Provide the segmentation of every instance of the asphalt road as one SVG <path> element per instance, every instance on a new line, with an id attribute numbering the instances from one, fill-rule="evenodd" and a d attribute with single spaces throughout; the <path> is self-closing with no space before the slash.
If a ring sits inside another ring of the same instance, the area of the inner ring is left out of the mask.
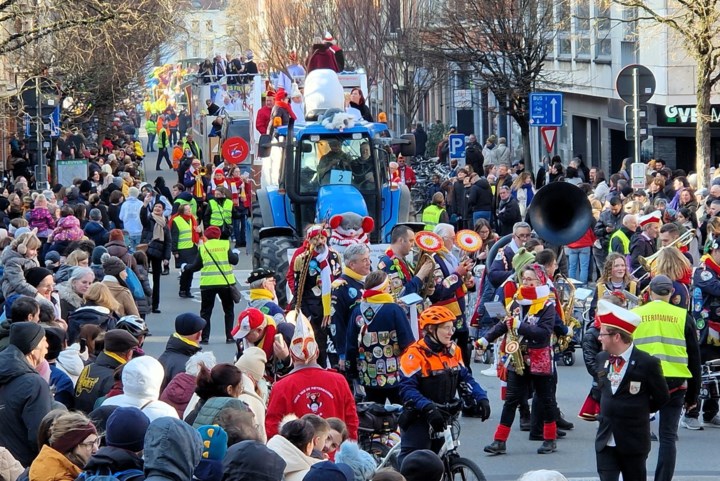
<path id="1" fill-rule="evenodd" d="M 572 480 L 597 480 L 594 447 L 596 424 L 580 420 L 576 415 L 589 390 L 590 378 L 583 365 L 580 349 L 576 353 L 577 362 L 572 366 L 559 366 L 558 404 L 568 420 L 574 422 L 576 429 L 569 431 L 566 438 L 559 440 L 557 452 L 547 455 L 540 455 L 535 452 L 541 443 L 528 440 L 528 433 L 519 431 L 517 418 L 507 444 L 509 454 L 492 457 L 483 453 L 483 447 L 491 442 L 500 416 L 501 406 L 499 380 L 479 374 L 487 365 L 473 364 L 476 379 L 488 391 L 493 413 L 484 424 L 477 419 L 463 419 L 462 426 L 460 453 L 478 463 L 489 481 L 509 481 L 518 479 L 524 472 L 537 469 L 556 469 Z M 708 428 L 702 431 L 689 431 L 680 427 L 679 434 L 677 463 L 675 481 L 720 480 L 720 429 Z M 147 353 L 156 357 L 163 352 L 168 336 L 172 334 L 175 316 L 184 312 L 199 313 L 200 303 L 196 277 L 192 290 L 196 299 L 179 299 L 177 271 L 172 268 L 170 276 L 163 276 L 161 282 L 161 314 L 149 314 L 147 321 L 153 335 L 146 340 L 144 347 Z M 212 316 L 213 328 L 209 345 L 204 348 L 214 352 L 219 362 L 232 362 L 235 349 L 234 345 L 225 344 L 221 306 L 218 299 Z M 251 257 L 243 252 L 235 272 L 239 280 L 244 281 L 251 268 Z M 657 445 L 655 441 L 648 462 L 648 470 L 651 480 L 657 458 Z M 244 301 L 235 308 L 235 317 L 245 306 Z M 147 172 L 152 182 L 156 175 L 153 169 Z M 166 178 L 172 178 L 174 173 L 165 171 Z"/>

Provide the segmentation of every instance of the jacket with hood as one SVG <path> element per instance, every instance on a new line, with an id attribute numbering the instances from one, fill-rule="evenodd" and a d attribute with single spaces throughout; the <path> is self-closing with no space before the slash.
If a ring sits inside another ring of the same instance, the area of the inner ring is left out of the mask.
<path id="1" fill-rule="evenodd" d="M 321 462 L 322 460 L 313 458 L 305 454 L 285 438 L 278 434 L 272 437 L 267 443 L 267 447 L 278 454 L 286 463 L 283 480 L 288 481 L 302 481 L 305 476 L 308 472 L 313 464 Z"/>
<path id="2" fill-rule="evenodd" d="M 48 209 L 44 207 L 36 207 L 29 213 L 29 223 L 28 225 L 30 229 L 37 228 L 37 236 L 40 238 L 47 238 L 55 227 L 55 220 Z"/>
<path id="3" fill-rule="evenodd" d="M 97 221 L 89 221 L 86 225 L 84 229 L 85 234 L 90 240 L 94 241 L 96 245 L 103 245 L 107 243 L 109 234 L 101 222 Z"/>
<path id="4" fill-rule="evenodd" d="M 181 420 L 168 417 L 163 417 L 151 422 L 145 437 L 144 449 L 145 471 L 146 481 L 187 481 L 191 480 L 195 469 L 201 459 L 202 451 L 202 441 L 199 432 Z"/>
<path id="5" fill-rule="evenodd" d="M 84 235 L 84 233 L 80 226 L 80 222 L 78 218 L 73 215 L 69 215 L 58 220 L 56 228 L 52 231 L 52 239 L 53 243 L 60 242 L 70 242 L 80 240 Z"/>
<path id="6" fill-rule="evenodd" d="M 225 479 L 236 481 L 276 481 L 282 478 L 286 463 L 277 453 L 271 450 L 263 443 L 252 440 L 246 440 L 230 446 L 223 460 Z"/>
<path id="7" fill-rule="evenodd" d="M 0 256 L 0 263 L 4 268 L 4 272 L 0 284 L 4 298 L 6 299 L 13 294 L 19 294 L 34 297 L 37 295 L 37 289 L 29 284 L 25 279 L 25 272 L 31 268 L 40 266 L 37 261 L 38 260 L 27 258 L 8 246 Z"/>
<path id="8" fill-rule="evenodd" d="M 10 328 L 11 324 L 8 319 L 4 319 L 6 320 L 0 321 L 0 352 L 7 347 L 9 343 L 9 338 Z"/>
<path id="9" fill-rule="evenodd" d="M 177 374 L 164 389 L 161 394 L 159 399 L 174 407 L 177 412 L 179 417 L 182 418 L 196 387 L 196 377 L 184 372 Z"/>
<path id="10" fill-rule="evenodd" d="M 238 398 L 246 404 L 254 414 L 258 432 L 260 439 L 263 443 L 267 443 L 267 436 L 265 428 L 266 408 L 266 404 L 262 397 L 257 394 L 253 381 L 247 374 L 242 374 L 242 380 L 243 392 Z"/>
<path id="11" fill-rule="evenodd" d="M 109 289 L 113 297 L 117 300 L 120 305 L 116 313 L 120 317 L 128 315 L 140 315 L 137 306 L 130 290 L 119 283 L 117 278 L 109 275 L 105 275 L 102 281 Z"/>
<path id="12" fill-rule="evenodd" d="M 70 314 L 85 304 L 83 298 L 74 291 L 69 281 L 59 283 L 56 287 L 60 300 L 61 319 L 68 320 Z"/>
<path id="13" fill-rule="evenodd" d="M 54 280 L 57 284 L 65 282 L 69 280 L 71 275 L 73 271 L 76 266 L 65 264 L 60 266 L 57 270 L 54 275 Z"/>
<path id="14" fill-rule="evenodd" d="M 96 401 L 107 394 L 114 384 L 114 370 L 125 363 L 118 355 L 104 351 L 97 356 L 95 361 L 84 368 L 76 384 L 75 394 L 76 398 L 75 403 L 75 408 L 89 414 L 95 407 Z"/>
<path id="15" fill-rule="evenodd" d="M 167 342 L 165 350 L 158 359 L 164 369 L 164 378 L 162 386 L 163 390 L 178 373 L 185 372 L 185 366 L 189 358 L 201 350 L 200 346 L 177 335 L 173 334 Z"/>
<path id="16" fill-rule="evenodd" d="M 97 451 L 88 461 L 85 467 L 84 471 L 88 474 L 99 472 L 100 473 L 116 473 L 131 469 L 143 470 L 144 465 L 142 457 L 128 450 L 111 446 L 104 446 Z M 140 481 L 144 480 L 144 475 L 137 475 L 126 479 L 126 481 Z"/>
<path id="17" fill-rule="evenodd" d="M 24 466 L 29 466 L 38 453 L 37 438 L 38 427 L 44 416 L 51 410 L 52 398 L 48 384 L 28 362 L 20 350 L 13 345 L 0 352 L 0 427 L 0 444 L 9 450 L 12 455 Z"/>
<path id="18" fill-rule="evenodd" d="M 75 385 L 85 365 L 84 362 L 88 357 L 87 349 L 82 355 L 80 352 L 80 343 L 74 343 L 67 348 L 60 352 L 56 361 L 56 367 L 66 373 L 73 383 L 73 387 Z"/>
<path id="19" fill-rule="evenodd" d="M 193 410 L 186 416 L 184 420 L 196 429 L 204 425 L 216 424 L 215 420 L 221 411 L 227 407 L 242 411 L 250 412 L 249 406 L 242 401 L 235 397 L 223 396 L 219 396 L 210 398 L 206 400 L 199 399 L 195 405 Z"/>
<path id="20" fill-rule="evenodd" d="M 137 265 L 136 261 L 134 257 L 129 251 L 128 247 L 125 245 L 124 241 L 113 240 L 105 244 L 104 245 L 109 255 L 117 257 L 121 259 L 126 266 L 131 268 L 137 273 L 136 267 Z"/>
<path id="21" fill-rule="evenodd" d="M 125 230 L 132 236 L 141 236 L 143 228 L 140 217 L 140 212 L 143 206 L 143 202 L 139 199 L 134 197 L 127 197 L 125 201 L 122 204 L 120 210 L 119 217 L 123 224 Z"/>
<path id="22" fill-rule="evenodd" d="M 133 359 L 125 365 L 122 374 L 123 394 L 106 398 L 101 406 L 137 407 L 149 418 L 151 422 L 160 417 L 178 417 L 176 410 L 168 404 L 158 400 L 160 393 L 160 388 L 163 378 L 163 370 L 161 364 L 155 359 L 150 356 L 143 356 Z"/>
<path id="23" fill-rule="evenodd" d="M 36 459 L 33 461 L 29 471 L 29 481 L 74 481 L 80 474 L 82 470 L 65 456 L 48 445 L 44 445 Z"/>
<path id="24" fill-rule="evenodd" d="M 76 309 L 69 314 L 67 318 L 68 328 L 68 342 L 73 343 L 77 341 L 77 338 L 83 325 L 90 324 L 96 325 L 102 327 L 107 330 L 112 328 L 115 320 L 113 313 L 106 307 L 94 305 L 86 305 Z"/>
<path id="25" fill-rule="evenodd" d="M 24 469 L 22 465 L 17 461 L 7 449 L 0 447 L 0 480 L 5 481 L 16 481 L 19 476 L 23 473 Z"/>

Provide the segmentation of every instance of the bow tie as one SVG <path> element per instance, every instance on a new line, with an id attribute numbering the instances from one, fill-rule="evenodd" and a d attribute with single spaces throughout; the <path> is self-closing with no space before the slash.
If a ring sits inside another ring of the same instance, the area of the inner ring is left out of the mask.
<path id="1" fill-rule="evenodd" d="M 611 355 L 609 357 L 609 363 L 614 366 L 616 370 L 621 370 L 625 363 L 625 359 L 621 356 Z"/>

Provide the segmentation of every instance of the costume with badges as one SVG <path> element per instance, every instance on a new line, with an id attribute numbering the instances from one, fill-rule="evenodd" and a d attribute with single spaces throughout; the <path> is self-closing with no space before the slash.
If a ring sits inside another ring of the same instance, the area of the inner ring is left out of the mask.
<path id="1" fill-rule="evenodd" d="M 380 290 L 366 290 L 359 304 L 351 312 L 346 341 L 347 351 L 347 359 L 351 364 L 349 372 L 352 377 L 356 377 L 365 388 L 367 401 L 383 403 L 388 399 L 393 403 L 401 403 L 399 392 L 399 383 L 400 379 L 398 368 L 400 354 L 414 341 L 406 315 L 402 308 L 395 303 L 391 295 Z"/>
<path id="2" fill-rule="evenodd" d="M 331 308 L 332 316 L 330 328 L 330 338 L 332 342 L 332 346 L 328 346 L 329 356 L 331 360 L 331 365 L 335 365 L 338 359 L 345 359 L 346 349 L 346 340 L 348 325 L 351 318 L 351 312 L 361 298 L 364 286 L 364 277 L 345 266 L 343 269 L 343 274 L 332 283 Z"/>
<path id="3" fill-rule="evenodd" d="M 385 271 L 389 276 L 392 284 L 398 279 L 402 286 L 401 295 L 405 295 L 413 293 L 419 293 L 422 287 L 423 283 L 418 277 L 414 275 L 414 267 L 405 260 L 399 256 L 389 247 L 380 259 L 378 263 L 378 269 Z"/>
<path id="4" fill-rule="evenodd" d="M 692 314 L 695 319 L 699 335 L 700 354 L 702 363 L 714 360 L 720 359 L 720 267 L 710 255 L 704 255 L 699 266 L 695 270 L 693 276 Z M 702 406 L 704 421 L 711 421 L 720 411 L 717 399 L 705 399 Z M 700 411 L 700 405 L 687 412 L 686 417 L 698 418 Z"/>

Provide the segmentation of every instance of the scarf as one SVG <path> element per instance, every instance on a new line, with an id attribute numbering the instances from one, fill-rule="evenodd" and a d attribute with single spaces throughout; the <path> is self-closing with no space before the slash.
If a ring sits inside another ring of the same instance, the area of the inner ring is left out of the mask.
<path id="1" fill-rule="evenodd" d="M 389 287 L 389 277 L 386 277 L 383 283 L 377 286 L 373 289 L 366 289 L 363 293 L 362 297 L 364 302 L 373 303 L 395 303 L 394 298 L 390 294 L 384 291 Z"/>
<path id="2" fill-rule="evenodd" d="M 537 287 L 520 287 L 515 295 L 515 299 L 520 306 L 529 306 L 527 315 L 535 315 L 543 309 L 550 295 L 550 289 L 548 285 L 541 285 Z"/>
<path id="3" fill-rule="evenodd" d="M 389 269 L 401 272 L 404 279 L 408 281 L 412 279 L 413 275 L 410 271 L 407 262 L 403 259 L 396 255 L 392 249 L 388 248 L 385 253 L 392 262 L 393 266 Z"/>
<path id="4" fill-rule="evenodd" d="M 155 224 L 153 228 L 153 235 L 152 240 L 158 240 L 163 243 L 165 239 L 164 234 L 164 229 L 166 225 L 166 219 L 162 215 L 158 215 L 153 213 L 151 217 L 155 220 Z"/>
<path id="5" fill-rule="evenodd" d="M 446 264 L 450 273 L 454 272 L 458 267 L 460 262 L 456 256 L 450 251 L 443 246 L 439 252 L 440 256 Z"/>
<path id="6" fill-rule="evenodd" d="M 173 214 L 170 218 L 169 225 L 172 225 L 175 218 L 180 217 L 190 224 L 192 237 L 192 240 L 194 244 L 198 245 L 200 241 L 200 236 L 197 230 L 197 221 L 195 217 L 191 214 L 187 215 Z"/>
<path id="7" fill-rule="evenodd" d="M 250 289 L 250 301 L 259 300 L 264 300 L 271 301 L 275 302 L 275 297 L 272 292 L 266 289 L 262 288 L 258 288 L 254 289 Z"/>
<path id="8" fill-rule="evenodd" d="M 707 254 L 702 256 L 701 261 L 707 268 L 713 271 L 716 275 L 720 275 L 720 265 L 716 264 L 715 262 L 710 255 L 711 254 Z"/>
<path id="9" fill-rule="evenodd" d="M 323 309 L 323 316 L 325 317 L 331 315 L 331 269 L 328 260 L 330 249 L 326 245 L 322 252 L 315 251 L 314 257 L 317 262 L 320 269 L 320 279 L 321 297 Z"/>
<path id="10" fill-rule="evenodd" d="M 359 282 L 364 282 L 365 278 L 365 276 L 363 276 L 357 273 L 345 265 L 343 268 L 343 274 L 352 279 Z"/>
<path id="11" fill-rule="evenodd" d="M 276 106 L 283 109 L 287 111 L 289 115 L 293 120 L 297 120 L 297 117 L 295 113 L 291 107 L 286 101 L 282 100 L 277 100 L 276 98 L 275 102 L 275 106 Z"/>

